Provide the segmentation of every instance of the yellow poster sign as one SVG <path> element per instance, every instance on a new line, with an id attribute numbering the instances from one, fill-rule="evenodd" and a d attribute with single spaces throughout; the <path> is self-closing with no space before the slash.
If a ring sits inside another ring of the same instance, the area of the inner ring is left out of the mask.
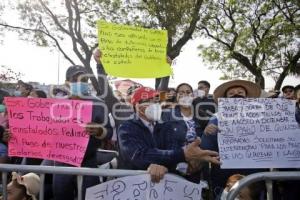
<path id="1" fill-rule="evenodd" d="M 166 61 L 167 31 L 141 28 L 125 25 L 120 25 L 103 21 L 97 21 L 98 29 L 99 47 L 102 52 L 102 56 L 101 60 L 107 74 L 118 77 L 139 78 L 157 78 L 171 75 L 171 68 Z"/>

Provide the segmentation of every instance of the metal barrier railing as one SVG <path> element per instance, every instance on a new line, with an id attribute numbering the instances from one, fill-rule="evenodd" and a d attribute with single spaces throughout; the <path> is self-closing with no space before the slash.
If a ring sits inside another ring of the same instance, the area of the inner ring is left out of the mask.
<path id="1" fill-rule="evenodd" d="M 39 196 L 39 200 L 44 200 L 44 186 L 45 174 L 56 174 L 77 175 L 78 200 L 82 200 L 82 186 L 83 176 L 92 176 L 115 177 L 121 177 L 126 176 L 144 174 L 148 172 L 140 170 L 124 170 L 110 169 L 88 168 L 66 167 L 43 166 L 21 165 L 4 164 L 0 164 L 0 172 L 2 172 L 2 179 L 3 191 L 2 189 L 3 196 L 3 200 L 7 200 L 7 173 L 15 171 L 18 172 L 32 172 L 36 173 L 40 175 L 41 185 Z"/>
<path id="2" fill-rule="evenodd" d="M 241 189 L 253 183 L 260 181 L 264 181 L 269 182 L 275 180 L 300 180 L 300 171 L 292 171 L 288 172 L 265 172 L 257 173 L 249 175 L 244 178 L 240 180 L 238 186 L 234 189 L 230 191 L 227 197 L 227 200 L 234 200 L 235 198 L 239 193 Z M 267 199 L 273 199 L 271 198 L 273 197 L 269 198 Z"/>
<path id="3" fill-rule="evenodd" d="M 20 172 L 32 172 L 36 173 L 40 175 L 41 185 L 39 196 L 39 200 L 44 200 L 44 186 L 45 174 L 56 174 L 77 175 L 78 200 L 82 200 L 82 186 L 83 176 L 92 176 L 115 177 L 119 177 L 135 175 L 144 174 L 148 172 L 140 170 L 124 170 L 110 169 L 88 168 L 66 167 L 43 166 L 21 165 L 4 164 L 0 164 L 0 171 L 2 174 L 2 181 L 3 189 L 2 191 L 3 195 L 2 199 L 5 200 L 7 199 L 7 187 L 6 189 L 7 181 L 7 173 L 15 171 Z M 266 172 L 251 174 L 240 180 L 238 186 L 234 189 L 230 191 L 227 197 L 227 200 L 233 200 L 239 193 L 241 189 L 253 183 L 260 181 L 264 181 L 269 182 L 275 180 L 300 180 L 300 171 L 292 171 L 290 172 Z"/>

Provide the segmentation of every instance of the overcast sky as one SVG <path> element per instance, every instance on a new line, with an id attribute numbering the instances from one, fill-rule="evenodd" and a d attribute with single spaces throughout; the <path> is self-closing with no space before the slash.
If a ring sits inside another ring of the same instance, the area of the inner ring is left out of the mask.
<path id="1" fill-rule="evenodd" d="M 30 43 L 19 40 L 17 34 L 13 33 L 7 33 L 4 37 L 3 43 L 0 47 L 0 52 L 1 58 L 0 65 L 5 65 L 12 68 L 14 71 L 23 73 L 25 75 L 21 78 L 25 81 L 33 81 L 48 84 L 52 84 L 63 83 L 65 79 L 65 74 L 66 70 L 70 65 L 57 50 L 54 51 L 44 47 L 37 47 Z M 185 82 L 189 83 L 195 88 L 199 80 L 206 80 L 210 82 L 212 86 L 212 90 L 224 81 L 218 80 L 221 76 L 221 72 L 214 70 L 210 70 L 202 63 L 202 59 L 198 55 L 197 46 L 200 44 L 201 40 L 192 40 L 187 43 L 180 55 L 173 64 L 174 74 L 174 79 L 170 79 L 170 86 L 174 87 L 180 83 Z M 299 84 L 300 80 L 299 78 L 291 77 L 287 77 L 283 85 L 288 84 L 294 85 Z M 133 79 L 147 86 L 154 87 L 154 79 Z M 269 89 L 273 87 L 275 83 L 270 79 L 266 79 L 266 88 Z M 95 71 L 95 63 L 94 66 L 94 73 Z"/>
<path id="2" fill-rule="evenodd" d="M 25 81 L 31 81 L 48 84 L 60 84 L 64 83 L 66 70 L 70 65 L 58 51 L 43 47 L 37 47 L 31 43 L 20 40 L 16 33 L 6 32 L 5 36 L 0 36 L 3 41 L 2 46 L 0 43 L 0 53 L 1 57 L 0 61 L 0 65 L 5 65 L 13 69 L 14 71 L 23 73 L 25 75 L 21 78 Z M 214 70 L 210 70 L 202 63 L 202 59 L 198 56 L 199 52 L 197 49 L 200 43 L 206 43 L 202 40 L 198 39 L 189 41 L 183 48 L 181 54 L 176 59 L 173 65 L 174 75 L 174 79 L 170 79 L 170 86 L 174 87 L 183 82 L 186 82 L 192 85 L 196 89 L 198 80 L 208 80 L 211 84 L 211 91 L 224 81 L 218 80 L 222 76 L 220 71 Z M 14 25 L 20 25 L 20 21 L 17 16 L 11 13 L 15 11 L 10 11 L 3 17 Z M 287 77 L 282 85 L 288 84 L 295 85 L 300 83 L 300 78 L 291 77 Z M 133 79 L 147 86 L 154 87 L 154 79 Z M 266 77 L 266 90 L 273 88 L 275 83 L 272 79 Z M 69 53 L 72 53 L 72 48 L 70 45 Z M 94 72 L 96 71 L 94 62 L 93 67 Z"/>

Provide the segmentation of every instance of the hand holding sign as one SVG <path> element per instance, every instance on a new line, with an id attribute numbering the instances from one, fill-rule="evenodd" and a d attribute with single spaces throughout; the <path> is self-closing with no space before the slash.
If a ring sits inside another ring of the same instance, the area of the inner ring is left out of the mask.
<path id="1" fill-rule="evenodd" d="M 102 53 L 98 48 L 96 49 L 95 50 L 93 54 L 94 60 L 95 60 L 97 64 L 101 64 L 101 61 Z"/>
<path id="2" fill-rule="evenodd" d="M 105 127 L 100 124 L 92 122 L 91 123 L 87 123 L 85 127 L 85 131 L 86 130 L 88 135 L 97 137 L 99 139 L 103 139 L 107 135 L 107 131 Z"/>
<path id="3" fill-rule="evenodd" d="M 153 164 L 151 164 L 148 168 L 147 170 L 151 177 L 151 181 L 154 182 L 159 183 L 160 180 L 164 178 L 164 176 L 168 171 L 169 170 L 165 167 L 161 165 Z"/>
<path id="4" fill-rule="evenodd" d="M 204 133 L 208 135 L 211 134 L 217 134 L 218 130 L 218 126 L 217 126 L 213 124 L 208 124 L 210 125 L 207 125 L 204 131 Z"/>
<path id="5" fill-rule="evenodd" d="M 10 134 L 9 129 L 6 129 L 3 134 L 2 139 L 3 142 L 8 143 L 8 142 L 10 138 Z"/>

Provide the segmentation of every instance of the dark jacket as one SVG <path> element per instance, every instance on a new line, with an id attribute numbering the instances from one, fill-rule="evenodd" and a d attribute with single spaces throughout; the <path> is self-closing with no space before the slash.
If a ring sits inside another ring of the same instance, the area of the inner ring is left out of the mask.
<path id="1" fill-rule="evenodd" d="M 169 150 L 165 149 L 162 149 L 160 145 L 162 144 L 163 132 L 160 132 L 161 124 L 155 125 L 153 134 L 150 132 L 148 128 L 144 125 L 142 121 L 136 117 L 136 118 L 127 121 L 122 124 L 121 125 L 118 130 L 119 147 L 121 159 L 123 164 L 123 168 L 130 169 L 136 169 L 143 170 L 147 169 L 150 164 L 157 164 L 165 166 L 171 168 L 180 162 L 184 162 L 185 161 L 183 149 L 181 148 L 173 149 Z"/>
<path id="2" fill-rule="evenodd" d="M 296 111 L 295 112 L 296 120 L 300 125 L 300 104 L 298 103 L 296 103 Z"/>
<path id="3" fill-rule="evenodd" d="M 3 143 L 2 139 L 3 137 L 4 131 L 5 133 L 5 128 L 4 127 L 0 125 L 0 142 Z"/>
<path id="4" fill-rule="evenodd" d="M 165 125 L 162 127 L 169 130 L 173 132 L 173 135 L 170 135 L 173 137 L 179 142 L 181 147 L 183 147 L 185 143 L 186 139 L 186 137 L 187 127 L 180 110 L 180 108 L 179 106 L 175 106 L 175 108 L 171 109 L 164 110 L 163 114 L 162 115 L 162 121 Z M 200 124 L 198 120 L 194 117 L 193 117 L 196 127 L 196 133 L 198 137 L 201 137 L 203 132 L 202 129 L 203 129 Z"/>
<path id="5" fill-rule="evenodd" d="M 110 126 L 108 114 L 106 110 L 105 106 L 101 100 L 91 97 L 91 99 L 81 99 L 84 100 L 89 100 L 93 102 L 92 113 L 92 117 L 91 122 L 93 122 L 101 124 L 106 128 L 107 134 L 105 138 L 105 139 L 109 139 L 112 137 L 113 131 L 111 126 Z M 102 141 L 93 136 L 90 136 L 90 138 L 87 147 L 82 164 L 81 166 L 85 167 L 96 167 L 96 163 L 91 165 L 95 166 L 89 166 L 92 164 L 86 160 L 94 159 L 93 160 L 96 158 L 96 154 L 97 150 L 100 146 Z M 90 164 L 88 164 L 86 163 L 90 163 Z"/>
<path id="6" fill-rule="evenodd" d="M 209 121 L 209 120 L 217 110 L 217 105 L 213 99 L 214 98 L 209 97 L 205 97 L 201 98 L 199 97 L 194 99 L 193 104 L 195 115 L 195 116 L 203 131 Z"/>
<path id="7" fill-rule="evenodd" d="M 161 144 L 158 144 L 164 149 L 174 149 L 183 148 L 186 144 L 186 140 L 187 128 L 188 130 L 186 123 L 183 119 L 179 106 L 174 106 L 176 107 L 172 109 L 168 109 L 163 112 L 162 118 L 163 124 L 160 129 L 162 139 L 160 140 Z M 206 180 L 208 176 L 208 165 L 203 165 L 202 169 L 195 173 L 188 175 L 183 176 L 188 180 L 195 183 L 199 183 L 201 175 L 201 173 Z M 197 137 L 201 137 L 201 136 L 203 132 L 198 120 L 194 117 L 193 119 L 195 123 L 195 129 Z M 176 170 L 175 172 L 176 166 L 173 166 L 173 168 L 169 168 L 169 171 L 171 171 L 175 173 L 179 173 Z"/>
<path id="8" fill-rule="evenodd" d="M 107 75 L 102 64 L 97 64 L 97 68 L 98 80 L 100 86 L 100 93 L 99 95 L 103 96 L 104 101 L 107 106 L 108 110 L 112 115 L 115 121 L 116 127 L 118 127 L 125 121 L 133 118 L 134 111 L 132 106 L 128 104 L 121 102 L 114 96 L 113 91 L 109 84 L 107 77 Z"/>
<path id="9" fill-rule="evenodd" d="M 211 180 L 212 188 L 214 192 L 214 196 L 217 196 L 222 192 L 226 185 L 227 179 L 232 175 L 237 174 L 248 175 L 254 173 L 265 171 L 267 171 L 267 169 L 221 169 L 220 166 L 214 165 L 212 163 L 211 174 Z M 216 133 L 214 134 L 208 134 L 210 135 L 203 134 L 201 138 L 201 142 L 200 146 L 202 149 L 215 151 L 219 152 L 218 143 L 218 134 Z M 208 123 L 208 125 L 211 124 L 218 125 L 218 119 L 214 115 Z"/>

